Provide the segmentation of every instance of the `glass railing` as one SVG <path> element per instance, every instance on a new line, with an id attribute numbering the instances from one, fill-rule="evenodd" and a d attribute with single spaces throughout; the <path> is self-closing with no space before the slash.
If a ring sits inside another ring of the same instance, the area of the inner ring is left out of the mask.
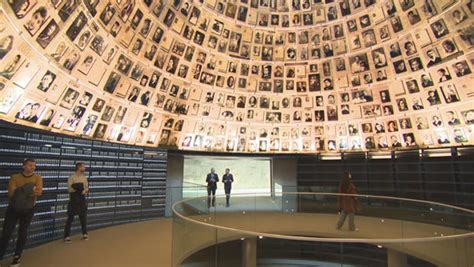
<path id="1" fill-rule="evenodd" d="M 172 252 L 173 266 L 350 266 L 385 266 L 397 263 L 401 266 L 474 266 L 474 214 L 472 210 L 433 202 L 391 197 L 364 195 L 344 195 L 333 193 L 295 193 L 284 191 L 273 195 L 240 194 L 231 196 L 229 206 L 226 205 L 226 196 L 216 196 L 215 207 L 207 196 L 188 199 L 176 202 L 173 206 L 173 247 Z M 355 228 L 352 232 L 348 225 L 349 215 L 341 228 L 337 229 L 336 225 L 340 217 L 337 199 L 343 198 L 356 198 L 360 204 L 360 208 L 355 213 Z"/>
<path id="2" fill-rule="evenodd" d="M 190 199 L 194 199 L 202 197 L 207 196 L 207 186 L 199 184 L 189 183 L 185 182 L 180 186 L 170 186 L 166 187 L 166 201 L 165 217 L 169 217 L 173 216 L 172 208 L 172 204 L 183 200 Z"/>

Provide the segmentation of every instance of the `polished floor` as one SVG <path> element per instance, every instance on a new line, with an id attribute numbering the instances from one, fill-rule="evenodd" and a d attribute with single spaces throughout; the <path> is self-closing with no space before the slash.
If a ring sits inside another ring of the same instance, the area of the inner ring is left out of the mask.
<path id="1" fill-rule="evenodd" d="M 150 221 L 121 225 L 97 230 L 90 232 L 90 240 L 82 241 L 79 236 L 73 236 L 72 244 L 66 244 L 61 240 L 56 241 L 25 251 L 22 260 L 22 267 L 106 267 L 110 266 L 119 267 L 125 266 L 142 267 L 167 267 L 172 266 L 171 254 L 173 244 L 185 257 L 216 242 L 216 236 L 221 241 L 240 239 L 240 234 L 233 232 L 213 232 L 211 236 L 208 229 L 190 222 L 182 222 L 175 225 L 175 245 L 172 241 L 172 219 L 160 219 Z M 337 231 L 334 226 L 338 218 L 336 214 L 317 214 L 266 212 L 245 213 L 228 211 L 213 217 L 214 223 L 224 226 L 234 228 L 275 233 L 290 233 L 303 236 L 315 235 L 322 237 L 326 236 L 350 238 L 375 238 L 426 237 L 430 233 L 459 234 L 457 230 L 415 222 L 393 220 L 358 216 L 356 222 L 361 231 L 355 232 L 348 232 L 345 226 L 343 231 Z M 474 237 L 464 240 L 450 240 L 431 242 L 382 244 L 386 247 L 402 251 L 441 266 L 474 266 Z M 207 215 L 195 215 L 193 219 L 203 221 Z M 9 258 L 1 262 L 2 266 L 9 266 Z M 227 209 L 218 205 L 218 209 Z"/>
<path id="2" fill-rule="evenodd" d="M 118 267 L 166 267 L 171 266 L 171 249 L 172 219 L 160 219 L 111 227 L 90 232 L 90 240 L 86 241 L 81 240 L 79 236 L 72 236 L 73 243 L 66 244 L 61 240 L 55 241 L 30 250 L 26 250 L 23 255 L 21 267 Z M 1 262 L 2 266 L 9 266 L 9 258 Z"/>

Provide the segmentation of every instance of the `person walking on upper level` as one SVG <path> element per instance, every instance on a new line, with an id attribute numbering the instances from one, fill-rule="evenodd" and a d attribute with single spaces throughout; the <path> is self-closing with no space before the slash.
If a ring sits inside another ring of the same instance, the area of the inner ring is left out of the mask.
<path id="1" fill-rule="evenodd" d="M 71 243 L 70 234 L 71 226 L 75 215 L 78 215 L 80 220 L 82 232 L 82 240 L 88 240 L 87 226 L 86 223 L 87 205 L 85 196 L 89 190 L 87 178 L 84 174 L 86 168 L 84 163 L 80 162 L 75 164 L 75 173 L 68 178 L 68 182 L 69 202 L 67 208 L 67 220 L 65 225 L 64 236 L 64 241 L 67 243 Z"/>
<path id="2" fill-rule="evenodd" d="M 225 173 L 222 178 L 222 182 L 224 183 L 224 187 L 226 196 L 226 207 L 228 207 L 230 206 L 229 202 L 230 200 L 230 196 L 231 192 L 232 184 L 234 181 L 233 175 L 230 173 L 230 169 L 226 167 L 225 172 Z"/>
<path id="3" fill-rule="evenodd" d="M 36 161 L 33 159 L 26 159 L 23 163 L 23 171 L 20 173 L 12 175 L 8 183 L 8 197 L 9 203 L 4 218 L 2 237 L 0 241 L 0 260 L 2 260 L 17 222 L 19 221 L 18 237 L 12 263 L 11 266 L 18 266 L 20 265 L 22 253 L 27 240 L 27 232 L 34 215 L 34 209 L 37 197 L 41 196 L 43 187 L 42 177 L 38 174 L 35 173 L 36 165 Z"/>
<path id="4" fill-rule="evenodd" d="M 210 207 L 212 202 L 212 207 L 215 207 L 215 196 L 217 188 L 217 182 L 219 182 L 219 178 L 217 174 L 215 173 L 215 169 L 211 167 L 211 171 L 207 176 L 206 180 L 207 184 L 208 202 L 208 207 Z"/>
<path id="5" fill-rule="evenodd" d="M 360 209 L 360 205 L 358 200 L 356 196 L 350 195 L 338 195 L 338 208 L 340 212 L 340 216 L 336 227 L 339 231 L 341 229 L 347 217 L 349 217 L 349 230 L 354 231 L 358 230 L 355 226 L 354 219 L 355 211 Z M 356 188 L 352 181 L 352 174 L 346 171 L 341 178 L 338 190 L 338 194 L 357 194 Z"/>

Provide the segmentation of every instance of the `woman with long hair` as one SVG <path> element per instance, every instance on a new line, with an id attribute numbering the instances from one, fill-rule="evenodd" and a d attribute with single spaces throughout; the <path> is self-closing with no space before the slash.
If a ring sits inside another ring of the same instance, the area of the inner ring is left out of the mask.
<path id="1" fill-rule="evenodd" d="M 71 243 L 70 233 L 73 220 L 74 220 L 75 215 L 78 215 L 80 220 L 82 232 L 82 240 L 89 240 L 87 229 L 86 219 L 87 215 L 87 209 L 86 194 L 89 192 L 89 188 L 87 178 L 84 174 L 86 170 L 85 164 L 81 162 L 77 162 L 75 166 L 75 173 L 68 178 L 68 182 L 69 202 L 67 208 L 67 218 L 64 231 L 64 243 Z"/>
<path id="2" fill-rule="evenodd" d="M 352 181 L 352 174 L 349 172 L 347 170 L 341 178 L 338 190 L 339 195 L 338 198 L 338 208 L 340 212 L 340 216 L 336 227 L 339 231 L 344 223 L 347 217 L 349 217 L 349 231 L 356 231 L 354 220 L 355 211 L 359 210 L 360 206 L 356 196 L 352 196 L 358 193 L 357 192 L 356 188 Z M 353 194 L 351 195 L 343 195 L 345 194 Z"/>

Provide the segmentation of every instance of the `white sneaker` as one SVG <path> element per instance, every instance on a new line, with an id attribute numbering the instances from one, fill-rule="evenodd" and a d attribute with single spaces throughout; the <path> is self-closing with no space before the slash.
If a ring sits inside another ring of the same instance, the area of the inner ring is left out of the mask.
<path id="1" fill-rule="evenodd" d="M 72 241 L 70 237 L 66 237 L 63 239 L 66 244 L 72 243 Z"/>
<path id="2" fill-rule="evenodd" d="M 82 238 L 82 240 L 89 240 L 89 238 L 87 234 L 84 234 Z"/>

